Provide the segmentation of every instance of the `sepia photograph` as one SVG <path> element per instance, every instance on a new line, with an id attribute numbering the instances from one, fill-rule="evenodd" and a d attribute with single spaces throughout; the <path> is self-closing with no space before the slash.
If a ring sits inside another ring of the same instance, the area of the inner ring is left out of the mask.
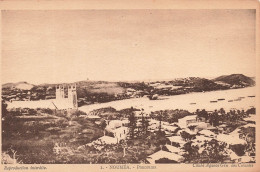
<path id="1" fill-rule="evenodd" d="M 256 121 L 257 89 L 256 85 L 257 71 L 256 31 L 257 27 L 256 18 L 258 14 L 256 9 L 119 9 L 21 10 L 1 10 L 1 102 L 1 164 L 122 164 L 139 164 L 136 169 L 156 169 L 156 164 L 197 164 L 239 164 L 245 167 L 253 166 L 256 162 Z M 129 168 L 118 165 L 113 168 Z"/>

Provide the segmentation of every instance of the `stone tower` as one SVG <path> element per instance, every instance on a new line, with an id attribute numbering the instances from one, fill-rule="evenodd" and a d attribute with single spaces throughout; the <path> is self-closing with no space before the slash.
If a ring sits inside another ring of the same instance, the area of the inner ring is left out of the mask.
<path id="1" fill-rule="evenodd" d="M 69 85 L 68 88 L 68 102 L 72 104 L 73 108 L 76 109 L 78 108 L 77 98 L 76 85 L 77 84 L 71 84 L 73 85 Z"/>

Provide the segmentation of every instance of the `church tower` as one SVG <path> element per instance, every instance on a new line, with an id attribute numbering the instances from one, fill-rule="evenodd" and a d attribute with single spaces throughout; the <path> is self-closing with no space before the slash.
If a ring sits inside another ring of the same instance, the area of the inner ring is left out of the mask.
<path id="1" fill-rule="evenodd" d="M 70 104 L 71 102 L 73 109 L 77 109 L 78 107 L 77 99 L 76 84 L 71 84 L 73 85 L 69 85 L 68 88 L 68 100 Z"/>
<path id="2" fill-rule="evenodd" d="M 61 90 L 60 85 L 57 85 L 56 88 L 56 99 L 61 99 Z"/>
<path id="3" fill-rule="evenodd" d="M 60 86 L 61 94 L 61 99 L 64 99 L 65 97 L 64 89 L 65 91 L 64 85 L 62 85 Z"/>
<path id="4" fill-rule="evenodd" d="M 62 85 L 57 85 L 56 88 L 56 99 L 60 99 L 58 100 L 63 99 L 65 98 L 64 90 L 64 86 Z"/>

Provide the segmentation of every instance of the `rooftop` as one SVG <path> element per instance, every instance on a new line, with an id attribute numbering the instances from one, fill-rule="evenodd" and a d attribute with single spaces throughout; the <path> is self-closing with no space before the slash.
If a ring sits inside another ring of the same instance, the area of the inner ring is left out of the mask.
<path id="1" fill-rule="evenodd" d="M 169 137 L 166 137 L 172 142 L 174 142 L 184 144 L 186 143 L 182 138 L 181 136 L 173 136 Z"/>
<path id="2" fill-rule="evenodd" d="M 183 159 L 183 157 L 177 154 L 161 150 L 147 157 L 147 159 L 150 163 L 154 164 L 156 160 L 163 159 L 161 158 L 166 158 L 170 160 L 173 160 L 177 162 L 181 162 Z"/>
<path id="3" fill-rule="evenodd" d="M 209 130 L 201 130 L 199 133 L 206 136 L 215 136 L 216 134 Z"/>
<path id="4" fill-rule="evenodd" d="M 197 115 L 190 115 L 185 117 L 184 117 L 178 120 L 191 120 L 196 119 Z"/>

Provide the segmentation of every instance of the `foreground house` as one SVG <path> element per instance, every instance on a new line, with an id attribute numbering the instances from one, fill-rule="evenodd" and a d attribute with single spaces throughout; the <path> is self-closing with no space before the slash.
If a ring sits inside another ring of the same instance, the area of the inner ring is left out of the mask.
<path id="1" fill-rule="evenodd" d="M 117 140 L 118 143 L 120 141 L 126 139 L 129 131 L 128 127 L 120 127 L 111 131 L 114 135 Z"/>
<path id="2" fill-rule="evenodd" d="M 176 153 L 179 154 L 184 151 L 179 148 L 171 145 L 166 144 L 165 146 L 168 151 L 172 153 Z"/>

